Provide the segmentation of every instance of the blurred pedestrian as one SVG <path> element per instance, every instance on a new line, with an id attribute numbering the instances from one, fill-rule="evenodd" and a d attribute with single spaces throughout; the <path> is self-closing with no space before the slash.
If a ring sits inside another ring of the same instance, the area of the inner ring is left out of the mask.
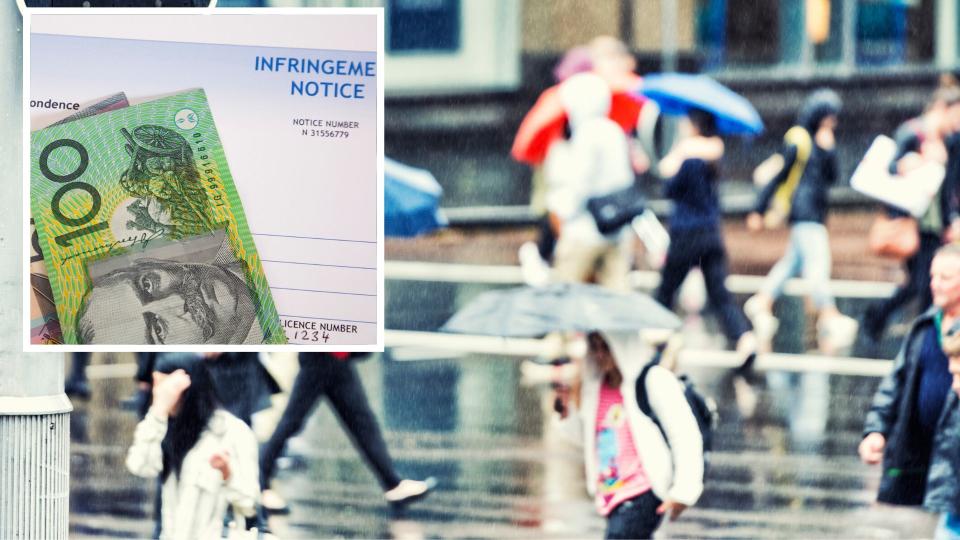
<path id="1" fill-rule="evenodd" d="M 251 427 L 253 414 L 272 407 L 271 396 L 280 392 L 280 387 L 264 366 L 258 352 L 229 352 L 227 353 L 209 353 L 205 355 L 208 362 L 208 367 L 224 408 Z"/>
<path id="2" fill-rule="evenodd" d="M 948 244 L 938 250 L 932 262 L 931 277 L 932 307 L 914 321 L 891 371 L 884 379 L 878 389 L 866 419 L 863 439 L 859 446 L 860 457 L 867 464 L 883 463 L 883 471 L 877 501 L 899 505 L 922 505 L 928 510 L 942 514 L 936 535 L 938 539 L 960 539 L 960 443 L 960 398 L 951 388 L 954 379 L 949 370 L 949 362 L 944 350 L 944 338 L 960 321 L 960 245 Z"/>
<path id="3" fill-rule="evenodd" d="M 727 256 L 722 237 L 718 188 L 720 161 L 724 153 L 724 143 L 718 134 L 715 115 L 699 109 L 691 109 L 681 125 L 681 138 L 675 146 L 660 162 L 659 171 L 661 176 L 669 179 L 665 187 L 665 195 L 675 203 L 669 222 L 670 242 L 665 263 L 661 271 L 661 283 L 654 297 L 663 305 L 672 309 L 678 290 L 692 268 L 699 266 L 704 277 L 709 302 L 717 315 L 724 335 L 748 364 L 756 353 L 756 339 L 746 318 L 733 299 L 725 284 L 728 273 Z"/>
<path id="4" fill-rule="evenodd" d="M 134 378 L 136 389 L 133 395 L 124 401 L 125 408 L 137 410 L 138 418 L 142 420 L 149 408 L 152 398 L 152 375 L 158 354 L 153 352 L 140 352 L 135 354 L 137 369 Z"/>
<path id="5" fill-rule="evenodd" d="M 552 262 L 557 239 L 557 224 L 555 216 L 551 213 L 549 203 L 549 186 L 557 183 L 549 179 L 551 156 L 555 163 L 558 159 L 557 155 L 566 152 L 570 134 L 568 122 L 564 122 L 564 128 L 560 137 L 549 142 L 546 152 L 546 156 L 541 164 L 533 164 L 531 206 L 532 211 L 542 215 L 539 222 L 537 242 L 525 242 L 518 251 L 518 255 L 524 280 L 528 284 L 537 286 L 542 285 L 549 281 L 550 264 Z M 566 51 L 553 70 L 554 80 L 558 84 L 577 74 L 592 71 L 593 65 L 590 50 L 587 46 L 575 46 Z M 537 103 L 529 114 L 541 103 Z"/>
<path id="6" fill-rule="evenodd" d="M 91 394 L 88 380 L 86 374 L 86 369 L 89 364 L 90 352 L 72 352 L 71 370 L 70 374 L 65 383 L 64 392 L 69 396 L 84 399 L 89 399 Z"/>
<path id="7" fill-rule="evenodd" d="M 133 474 L 146 478 L 158 477 L 163 481 L 161 538 L 176 540 L 221 538 L 227 507 L 244 516 L 253 516 L 259 493 L 256 438 L 248 426 L 221 407 L 212 378 L 202 358 L 186 354 L 167 354 L 158 359 L 153 376 L 152 404 L 145 418 L 137 425 L 133 443 L 127 453 L 126 466 Z"/>
<path id="8" fill-rule="evenodd" d="M 605 538 L 651 538 L 666 514 L 673 521 L 687 508 L 695 504 L 703 490 L 704 461 L 702 436 L 679 381 L 668 369 L 655 365 L 647 371 L 645 392 L 655 419 L 643 413 L 638 403 L 637 380 L 653 352 L 636 333 L 607 333 L 591 332 L 587 337 L 588 352 L 578 390 L 560 405 L 563 428 L 583 444 L 587 491 L 593 496 L 596 510 L 608 520 Z"/>
<path id="9" fill-rule="evenodd" d="M 611 93 L 608 85 L 601 77 L 590 73 L 582 73 L 572 77 L 560 86 L 560 95 L 569 118 L 570 142 L 562 163 L 556 164 L 564 173 L 551 179 L 557 183 L 549 187 L 551 211 L 557 217 L 559 234 L 554 257 L 554 276 L 557 281 L 584 282 L 593 281 L 617 290 L 629 290 L 627 279 L 632 255 L 633 235 L 628 225 L 603 235 L 587 207 L 587 200 L 633 187 L 635 179 L 631 164 L 627 137 L 619 125 L 607 117 L 611 101 Z"/>
<path id="10" fill-rule="evenodd" d="M 287 504 L 281 496 L 269 488 L 277 460 L 280 456 L 288 439 L 300 432 L 314 407 L 323 396 L 327 396 L 342 424 L 374 473 L 384 492 L 384 499 L 395 509 L 399 509 L 428 495 L 435 483 L 433 479 L 422 481 L 401 478 L 395 470 L 384 440 L 376 417 L 371 409 L 361 381 L 349 353 L 299 353 L 300 370 L 296 377 L 287 405 L 271 438 L 260 449 L 260 482 L 263 489 L 263 505 L 270 512 L 284 512 L 288 510 Z"/>
<path id="11" fill-rule="evenodd" d="M 782 196 L 781 186 L 793 187 L 792 193 L 785 193 L 789 203 L 789 214 L 785 216 L 790 226 L 790 238 L 786 253 L 771 269 L 758 293 L 747 300 L 743 308 L 756 330 L 763 349 L 768 350 L 779 323 L 772 313 L 774 303 L 782 293 L 787 280 L 802 272 L 812 292 L 812 299 L 818 312 L 817 335 L 821 350 L 830 353 L 852 344 L 858 327 L 857 321 L 840 313 L 830 292 L 831 254 L 827 229 L 825 223 L 828 210 L 828 189 L 837 181 L 838 172 L 835 145 L 835 131 L 842 102 L 836 93 L 828 89 L 820 89 L 808 96 L 801 108 L 796 126 L 785 134 L 785 146 L 782 152 L 784 163 L 780 173 L 767 183 L 760 193 L 753 211 L 747 217 L 747 228 L 755 232 L 764 228 L 764 217 L 776 197 Z M 778 222 L 784 215 L 772 220 Z"/>
<path id="12" fill-rule="evenodd" d="M 918 251 L 903 263 L 907 281 L 898 288 L 891 297 L 875 302 L 867 309 L 864 319 L 864 330 L 873 341 L 878 341 L 882 335 L 892 314 L 915 298 L 919 299 L 918 309 L 922 313 L 931 305 L 930 280 L 930 267 L 934 253 L 941 244 L 947 227 L 953 222 L 960 226 L 956 197 L 951 187 L 953 183 L 945 180 L 926 213 L 918 220 L 919 244 Z M 894 138 L 897 144 L 897 151 L 890 166 L 890 174 L 904 174 L 930 161 L 946 166 L 951 152 L 948 146 L 948 139 L 960 129 L 960 88 L 953 79 L 944 82 L 933 95 L 924 115 L 904 122 L 897 130 Z M 908 213 L 889 206 L 886 211 L 890 217 L 910 217 Z M 953 159 L 960 159 L 960 155 L 955 155 Z"/>

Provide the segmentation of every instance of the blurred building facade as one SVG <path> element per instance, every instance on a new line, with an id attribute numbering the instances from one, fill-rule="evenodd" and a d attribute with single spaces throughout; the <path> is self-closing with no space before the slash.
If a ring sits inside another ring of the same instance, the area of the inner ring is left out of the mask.
<path id="1" fill-rule="evenodd" d="M 511 162 L 507 154 L 517 124 L 542 90 L 554 83 L 551 70 L 566 50 L 600 35 L 619 37 L 636 54 L 639 73 L 670 70 L 707 72 L 746 96 L 757 106 L 767 125 L 767 135 L 751 141 L 731 141 L 725 171 L 732 178 L 747 178 L 752 167 L 772 152 L 793 120 L 804 95 L 816 87 L 831 86 L 846 100 L 840 131 L 841 168 L 848 175 L 876 133 L 889 133 L 902 121 L 921 112 L 941 73 L 958 70 L 960 13 L 957 0 L 239 0 L 219 0 L 219 6 L 269 6 L 386 7 L 387 154 L 434 171 L 447 190 L 446 206 L 525 203 L 528 168 Z M 485 189 L 491 181 L 503 189 Z"/>

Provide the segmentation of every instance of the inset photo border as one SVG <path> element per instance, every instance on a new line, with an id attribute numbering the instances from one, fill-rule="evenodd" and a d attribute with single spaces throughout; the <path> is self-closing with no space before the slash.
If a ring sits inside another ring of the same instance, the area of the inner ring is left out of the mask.
<path id="1" fill-rule="evenodd" d="M 23 134 L 24 239 L 23 346 L 29 352 L 165 350 L 214 351 L 264 350 L 381 352 L 384 344 L 384 8 L 123 9 L 45 8 L 24 11 Z"/>

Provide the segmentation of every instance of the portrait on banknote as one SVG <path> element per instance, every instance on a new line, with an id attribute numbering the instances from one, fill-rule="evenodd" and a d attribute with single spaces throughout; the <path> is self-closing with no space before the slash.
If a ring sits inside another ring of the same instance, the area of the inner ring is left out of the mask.
<path id="1" fill-rule="evenodd" d="M 257 320 L 257 302 L 246 281 L 248 271 L 243 262 L 235 258 L 223 230 L 212 234 L 197 236 L 182 242 L 145 250 L 130 255 L 105 258 L 87 264 L 92 286 L 82 299 L 77 318 L 77 340 L 83 344 L 208 344 L 229 343 L 260 344 L 264 337 Z"/>

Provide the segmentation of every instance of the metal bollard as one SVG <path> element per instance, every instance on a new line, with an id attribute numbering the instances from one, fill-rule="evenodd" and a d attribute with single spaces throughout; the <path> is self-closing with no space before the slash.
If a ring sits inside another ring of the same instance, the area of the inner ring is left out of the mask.
<path id="1" fill-rule="evenodd" d="M 0 537 L 28 540 L 66 539 L 68 535 L 69 499 L 69 412 L 73 409 L 63 390 L 63 356 L 55 354 L 25 354 L 18 357 L 0 357 Z"/>
<path id="2" fill-rule="evenodd" d="M 63 354 L 23 354 L 20 349 L 23 327 L 21 316 L 22 275 L 24 263 L 22 249 L 24 217 L 20 211 L 22 194 L 20 129 L 21 112 L 21 18 L 15 2 L 0 2 L 0 79 L 6 83 L 0 85 L 0 141 L 0 186 L 4 199 L 4 210 L 0 212 L 0 539 L 37 540 L 66 539 L 68 534 L 69 470 L 69 414 L 72 405 L 64 394 Z"/>

